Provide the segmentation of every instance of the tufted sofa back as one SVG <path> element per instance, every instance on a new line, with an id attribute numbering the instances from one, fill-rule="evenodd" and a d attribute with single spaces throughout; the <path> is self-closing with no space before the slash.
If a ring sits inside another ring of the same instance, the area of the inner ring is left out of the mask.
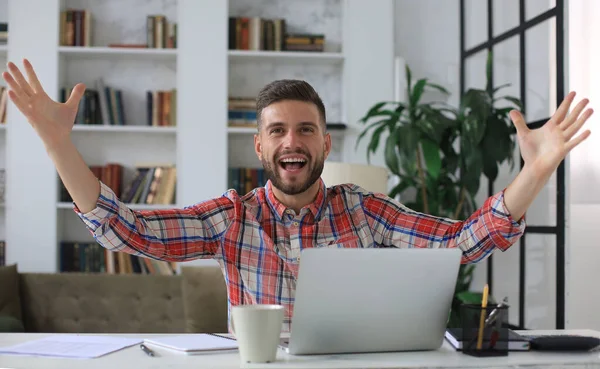
<path id="1" fill-rule="evenodd" d="M 182 268 L 182 275 L 99 274 L 73 273 L 47 274 L 21 273 L 19 282 L 23 321 L 27 332 L 77 333 L 91 332 L 98 333 L 161 333 L 206 332 L 226 332 L 227 307 L 225 285 L 219 267 L 200 267 L 198 268 Z M 189 315 L 186 319 L 186 310 L 195 324 L 191 325 Z M 197 303 L 204 299 L 204 305 Z M 203 283 L 205 279 L 212 283 Z M 212 301 L 205 301 L 208 296 Z M 193 281 L 197 277 L 201 281 Z"/>

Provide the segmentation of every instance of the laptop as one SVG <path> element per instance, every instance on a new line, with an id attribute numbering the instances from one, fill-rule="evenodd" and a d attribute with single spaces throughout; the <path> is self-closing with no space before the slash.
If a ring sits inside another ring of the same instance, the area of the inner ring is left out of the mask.
<path id="1" fill-rule="evenodd" d="M 309 248 L 302 251 L 289 338 L 280 340 L 280 348 L 291 355 L 327 354 L 436 350 L 442 346 L 458 274 L 462 253 L 460 249 L 408 249 L 386 248 L 360 249 L 328 248 Z"/>

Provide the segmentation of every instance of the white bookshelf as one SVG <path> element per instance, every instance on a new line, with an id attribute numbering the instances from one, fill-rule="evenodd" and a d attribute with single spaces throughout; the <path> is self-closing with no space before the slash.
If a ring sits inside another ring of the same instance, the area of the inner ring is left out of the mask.
<path id="1" fill-rule="evenodd" d="M 330 159 L 366 163 L 366 149 L 354 149 L 361 126 L 356 123 L 374 102 L 393 99 L 393 0 L 363 1 L 279 0 L 276 7 L 269 2 L 249 0 L 179 0 L 175 1 L 109 0 L 99 2 L 84 0 L 4 0 L 11 2 L 10 34 L 14 40 L 9 46 L 10 58 L 18 62 L 24 57 L 31 59 L 49 95 L 57 100 L 62 86 L 83 82 L 90 88 L 100 76 L 107 85 L 123 88 L 127 125 L 75 125 L 71 136 L 89 166 L 117 162 L 126 167 L 125 182 L 132 177 L 133 166 L 140 163 L 173 163 L 177 169 L 176 203 L 170 206 L 160 205 L 130 204 L 132 209 L 145 210 L 184 206 L 220 195 L 228 188 L 228 167 L 243 166 L 261 167 L 252 147 L 254 128 L 227 127 L 227 96 L 254 96 L 263 85 L 277 78 L 301 78 L 312 84 L 324 100 L 330 123 L 344 122 L 349 127 L 342 131 L 331 130 L 335 146 Z M 6 207 L 7 229 L 7 262 L 17 262 L 21 272 L 57 272 L 58 245 L 62 241 L 92 241 L 91 236 L 74 213 L 70 202 L 59 201 L 57 174 L 42 145 L 24 117 L 12 108 L 9 112 L 10 128 L 0 135 L 7 138 L 7 169 L 18 168 L 20 173 L 37 173 L 34 181 L 25 175 L 8 176 L 9 199 Z M 228 16 L 260 16 L 266 18 L 286 18 L 291 31 L 323 33 L 330 42 L 325 52 L 291 52 L 228 50 Z M 92 47 L 72 47 L 59 45 L 60 10 L 67 8 L 90 8 L 93 18 Z M 164 14 L 178 25 L 178 49 L 148 49 L 107 47 L 112 43 L 144 43 L 146 14 Z M 177 124 L 172 127 L 154 127 L 146 125 L 144 101 L 145 90 L 177 88 Z M 37 9 L 44 17 L 30 17 L 30 9 Z"/>
<path id="2" fill-rule="evenodd" d="M 98 46 L 88 47 L 60 46 L 58 50 L 61 56 L 65 56 L 72 60 L 77 59 L 93 59 L 97 60 L 99 58 L 107 59 L 114 58 L 112 59 L 132 58 L 136 60 L 143 59 L 175 61 L 177 56 L 177 50 L 173 49 L 155 49 L 151 48 L 147 49 L 137 48 L 105 47 Z"/>
<path id="3" fill-rule="evenodd" d="M 328 64 L 339 65 L 343 63 L 344 59 L 344 55 L 340 52 L 325 52 L 275 51 L 233 50 L 228 50 L 229 61 L 266 62 L 278 62 L 302 64 L 308 63 L 315 64 Z"/>
<path id="4" fill-rule="evenodd" d="M 92 132 L 103 133 L 114 133 L 149 134 L 167 134 L 171 135 L 177 133 L 177 128 L 168 126 L 169 127 L 157 127 L 138 125 L 126 125 L 122 126 L 116 125 L 74 125 L 73 132 L 94 133 Z"/>

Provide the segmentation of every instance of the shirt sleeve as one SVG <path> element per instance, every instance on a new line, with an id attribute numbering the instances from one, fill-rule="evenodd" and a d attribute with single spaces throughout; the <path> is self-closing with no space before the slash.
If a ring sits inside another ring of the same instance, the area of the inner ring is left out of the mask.
<path id="1" fill-rule="evenodd" d="M 505 189 L 486 199 L 480 208 L 473 213 L 467 220 L 459 221 L 429 215 L 414 211 L 394 200 L 384 195 L 367 196 L 363 204 L 368 220 L 371 224 L 375 242 L 388 247 L 413 248 L 448 248 L 459 247 L 463 252 L 462 263 L 474 263 L 483 260 L 497 248 L 504 252 L 523 235 L 525 227 L 525 217 L 518 220 L 513 219 L 507 209 L 504 202 Z"/>
<path id="2" fill-rule="evenodd" d="M 100 182 L 100 194 L 94 210 L 84 213 L 74 204 L 74 211 L 84 223 L 97 242 L 108 250 L 122 252 L 161 260 L 179 262 L 195 259 L 212 257 L 218 252 L 223 234 L 229 226 L 234 209 L 232 200 L 225 196 L 209 200 L 181 209 L 171 209 L 135 211 L 126 206 L 105 183 Z"/>

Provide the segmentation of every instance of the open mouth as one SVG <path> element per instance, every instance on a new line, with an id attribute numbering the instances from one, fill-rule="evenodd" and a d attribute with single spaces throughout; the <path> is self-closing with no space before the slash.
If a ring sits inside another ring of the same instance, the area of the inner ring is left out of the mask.
<path id="1" fill-rule="evenodd" d="M 297 171 L 301 169 L 305 166 L 307 162 L 306 159 L 300 158 L 284 158 L 279 161 L 280 164 L 283 169 L 289 171 Z"/>

